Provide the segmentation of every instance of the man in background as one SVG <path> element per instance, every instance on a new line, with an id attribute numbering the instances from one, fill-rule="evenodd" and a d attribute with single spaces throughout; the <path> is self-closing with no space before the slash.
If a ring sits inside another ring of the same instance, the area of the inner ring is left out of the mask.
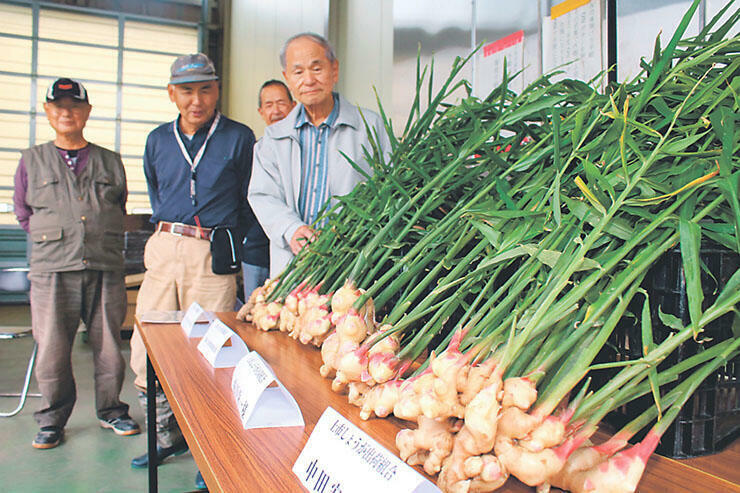
<path id="1" fill-rule="evenodd" d="M 256 288 L 263 284 L 269 275 L 269 259 L 268 240 L 259 224 L 255 222 L 254 226 L 251 231 L 247 231 L 243 241 L 242 254 L 242 266 L 244 293 L 245 302 Z M 293 108 L 295 104 L 286 85 L 279 80 L 271 79 L 263 83 L 260 89 L 258 97 L 258 111 L 267 126 L 282 120 Z"/>
<path id="2" fill-rule="evenodd" d="M 275 79 L 271 79 L 263 83 L 260 89 L 258 100 L 258 112 L 268 126 L 281 120 L 286 117 L 296 104 L 292 97 L 288 88 L 284 82 Z"/>
<path id="3" fill-rule="evenodd" d="M 314 234 L 312 225 L 331 196 L 348 194 L 363 177 L 346 161 L 343 152 L 368 174 L 372 173 L 369 163 L 364 159 L 362 148 L 372 149 L 363 116 L 372 132 L 376 132 L 380 139 L 379 146 L 384 153 L 390 152 L 390 143 L 382 120 L 375 112 L 356 107 L 333 90 L 339 76 L 339 63 L 330 44 L 322 37 L 313 33 L 301 33 L 287 40 L 280 54 L 283 75 L 292 94 L 300 103 L 282 120 L 266 128 L 265 134 L 255 147 L 254 167 L 249 189 L 249 201 L 270 242 L 270 277 L 276 277 Z"/>
<path id="4" fill-rule="evenodd" d="M 33 415 L 40 428 L 31 445 L 38 449 L 55 448 L 61 441 L 76 399 L 76 390 L 71 361 L 71 353 L 80 320 L 84 322 L 93 352 L 96 412 L 101 426 L 123 436 L 139 434 L 139 426 L 128 414 L 128 405 L 119 400 L 126 366 L 120 352 L 121 342 L 120 329 L 125 317 L 127 303 L 124 278 L 123 237 L 127 183 L 120 155 L 86 141 L 83 131 L 91 111 L 87 92 L 80 82 L 60 77 L 47 90 L 44 111 L 56 135 L 55 140 L 24 150 L 15 176 L 14 207 L 18 221 L 32 239 L 29 279 L 31 283 L 30 298 L 33 337 L 39 346 L 35 372 L 42 398 L 42 407 Z"/>
<path id="5" fill-rule="evenodd" d="M 153 213 L 151 221 L 157 225 L 155 232 L 146 243 L 144 256 L 146 271 L 137 299 L 136 313 L 140 317 L 149 311 L 186 310 L 195 301 L 208 311 L 232 311 L 236 300 L 236 274 L 217 274 L 213 272 L 209 237 L 213 227 L 221 226 L 248 232 L 257 224 L 245 196 L 251 173 L 254 135 L 248 127 L 224 116 L 217 109 L 220 92 L 219 81 L 212 61 L 203 53 L 178 57 L 171 67 L 171 76 L 167 87 L 170 100 L 176 105 L 179 115 L 175 120 L 157 127 L 148 135 L 144 157 L 144 170 Z M 184 452 L 187 446 L 163 391 L 157 388 L 157 464 L 172 455 Z M 139 333 L 135 330 L 131 344 L 131 365 L 135 373 L 140 402 L 146 411 L 146 351 Z M 132 459 L 132 467 L 145 468 L 151 459 L 146 454 Z M 205 488 L 202 476 L 198 472 L 195 487 Z"/>

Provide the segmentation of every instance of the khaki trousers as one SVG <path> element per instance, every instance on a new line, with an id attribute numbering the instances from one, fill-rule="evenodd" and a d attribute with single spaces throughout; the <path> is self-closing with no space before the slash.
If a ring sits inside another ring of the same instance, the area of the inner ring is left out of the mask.
<path id="1" fill-rule="evenodd" d="M 76 390 L 71 361 L 71 353 L 80 318 L 87 327 L 89 342 L 93 350 L 95 397 L 96 412 L 99 419 L 107 420 L 122 416 L 128 412 L 128 405 L 120 401 L 119 397 L 124 377 L 125 364 L 120 351 L 121 343 L 120 329 L 125 317 L 126 307 L 125 283 L 122 271 L 107 271 L 86 270 L 82 271 L 31 273 L 29 277 L 31 284 L 30 296 L 33 337 L 39 345 L 35 373 L 42 397 L 42 408 L 33 414 L 40 427 L 51 426 L 64 427 L 72 411 L 76 398 Z"/>
<path id="2" fill-rule="evenodd" d="M 136 308 L 137 315 L 153 310 L 171 311 L 176 310 L 186 310 L 194 302 L 199 303 L 205 310 L 216 311 L 233 311 L 236 299 L 236 274 L 228 275 L 217 275 L 212 273 L 211 264 L 210 243 L 206 240 L 176 235 L 166 232 L 157 232 L 149 238 L 145 247 L 144 258 L 146 273 L 138 294 Z M 182 438 L 169 406 L 163 394 L 157 396 L 157 433 L 159 445 L 165 447 L 174 446 Z M 140 391 L 146 390 L 146 350 L 138 330 L 135 330 L 131 340 L 131 366 L 136 375 L 135 384 Z"/>

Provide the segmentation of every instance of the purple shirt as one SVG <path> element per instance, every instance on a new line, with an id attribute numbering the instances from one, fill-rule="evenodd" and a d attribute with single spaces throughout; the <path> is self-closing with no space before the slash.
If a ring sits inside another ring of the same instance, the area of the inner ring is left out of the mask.
<path id="1" fill-rule="evenodd" d="M 14 179 L 14 193 L 13 198 L 15 215 L 22 228 L 29 233 L 29 219 L 33 212 L 26 202 L 26 196 L 28 185 L 28 176 L 26 167 L 22 157 L 21 157 Z M 89 147 L 87 146 L 78 151 L 76 160 L 70 158 L 65 150 L 57 148 L 63 160 L 74 173 L 78 177 L 86 166 L 89 153 Z"/>

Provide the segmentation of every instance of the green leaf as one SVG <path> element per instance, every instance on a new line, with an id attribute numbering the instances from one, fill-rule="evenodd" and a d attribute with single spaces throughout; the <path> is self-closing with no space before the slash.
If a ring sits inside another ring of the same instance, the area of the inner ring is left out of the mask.
<path id="1" fill-rule="evenodd" d="M 714 305 L 719 306 L 730 301 L 731 299 L 735 297 L 740 289 L 740 270 L 737 270 L 731 277 L 728 281 L 715 301 Z"/>
<path id="2" fill-rule="evenodd" d="M 536 211 L 514 210 L 490 210 L 485 213 L 486 216 L 493 218 L 516 218 L 533 217 L 545 215 L 545 211 Z"/>
<path id="3" fill-rule="evenodd" d="M 735 135 L 735 113 L 725 106 L 722 106 L 710 114 L 710 122 L 715 133 L 719 138 L 722 144 L 722 152 L 719 161 L 719 171 L 722 178 L 719 186 L 720 190 L 732 209 L 734 214 L 734 219 L 736 246 L 736 251 L 740 254 L 740 200 L 738 196 L 738 191 L 740 183 L 740 171 L 732 172 L 732 164 L 733 150 L 736 142 Z"/>
<path id="4" fill-rule="evenodd" d="M 486 268 L 501 262 L 514 258 L 522 256 L 527 255 L 525 249 L 521 247 L 515 247 L 504 251 L 494 256 L 487 259 L 480 263 L 478 269 Z"/>
<path id="5" fill-rule="evenodd" d="M 344 207 L 350 209 L 356 214 L 363 219 L 367 221 L 377 225 L 377 218 L 375 217 L 367 211 L 362 209 L 358 207 L 346 196 L 335 196 L 336 200 L 341 203 L 342 203 Z"/>
<path id="6" fill-rule="evenodd" d="M 597 167 L 587 158 L 582 160 L 582 161 L 586 174 L 590 183 L 596 183 L 601 190 L 608 192 L 610 200 L 613 200 L 615 193 L 614 189 L 607 179 L 603 176 Z M 608 207 L 611 204 L 605 203 L 604 205 Z M 595 189 L 594 191 L 595 195 L 597 192 Z M 606 201 L 600 200 L 601 203 Z M 601 194 L 603 199 L 603 194 Z"/>
<path id="7" fill-rule="evenodd" d="M 705 137 L 706 132 L 700 132 L 696 134 L 691 136 L 678 139 L 673 139 L 665 144 L 661 149 L 661 151 L 670 154 L 674 153 L 681 152 L 689 148 L 699 140 Z"/>
<path id="8" fill-rule="evenodd" d="M 555 170 L 555 180 L 553 186 L 552 206 L 553 212 L 553 217 L 555 224 L 559 227 L 561 223 L 561 213 L 560 206 L 561 202 L 560 197 L 561 189 L 561 167 L 560 144 L 560 112 L 558 108 L 553 108 L 552 118 L 553 126 L 553 144 L 554 148 L 553 155 L 553 163 Z"/>
<path id="9" fill-rule="evenodd" d="M 558 251 L 545 249 L 541 250 L 534 244 L 526 244 L 519 247 L 525 252 L 531 256 L 535 257 L 544 264 L 552 268 L 557 264 L 563 254 L 564 253 Z M 583 271 L 601 268 L 599 263 L 591 259 L 586 257 L 579 263 L 575 270 L 576 271 Z"/>
<path id="10" fill-rule="evenodd" d="M 503 117 L 502 123 L 505 125 L 523 120 L 524 120 L 534 114 L 544 110 L 549 110 L 556 105 L 561 103 L 567 99 L 568 95 L 559 95 L 557 96 L 549 96 L 543 97 L 529 104 L 523 105 L 519 108 L 509 113 Z"/>
<path id="11" fill-rule="evenodd" d="M 515 210 L 516 206 L 510 197 L 509 192 L 511 189 L 505 181 L 498 177 L 496 177 L 496 189 L 501 199 L 503 200 L 506 207 L 511 210 Z"/>
<path id="12" fill-rule="evenodd" d="M 347 154 L 340 150 L 340 153 L 355 170 L 356 171 L 363 176 L 364 180 L 369 181 L 370 177 L 367 172 L 353 161 Z"/>
<path id="13" fill-rule="evenodd" d="M 659 96 L 655 96 L 651 101 L 652 106 L 663 116 L 669 121 L 675 116 L 674 112 L 670 109 L 663 98 Z"/>
<path id="14" fill-rule="evenodd" d="M 717 223 L 701 222 L 701 226 L 703 229 L 703 233 L 710 232 L 718 233 L 727 235 L 731 235 L 735 229 L 733 225 L 726 223 Z"/>
<path id="15" fill-rule="evenodd" d="M 567 196 L 563 196 L 564 201 L 571 212 L 577 217 L 582 220 L 584 219 L 593 226 L 599 225 L 599 217 L 591 211 L 594 211 L 581 201 L 573 199 Z M 603 231 L 615 237 L 626 241 L 632 238 L 635 233 L 630 224 L 626 221 L 617 217 L 613 217 L 605 226 Z"/>
<path id="16" fill-rule="evenodd" d="M 630 126 L 635 128 L 644 134 L 654 137 L 661 138 L 662 136 L 658 131 L 645 124 L 636 121 L 630 118 L 625 119 L 626 126 Z M 622 119 L 623 117 L 618 118 Z"/>
<path id="17" fill-rule="evenodd" d="M 605 207 L 601 204 L 596 196 L 589 188 L 586 183 L 582 180 L 580 176 L 576 176 L 574 181 L 583 194 L 592 205 L 602 216 L 606 215 L 606 211 Z"/>
<path id="18" fill-rule="evenodd" d="M 678 331 L 683 330 L 684 326 L 681 320 L 677 317 L 671 314 L 663 312 L 661 307 L 659 305 L 658 310 L 658 316 L 662 323 L 666 326 L 670 328 Z"/>
<path id="19" fill-rule="evenodd" d="M 700 276 L 701 270 L 700 258 L 701 228 L 697 223 L 692 222 L 685 217 L 693 211 L 683 206 L 679 223 L 680 246 L 688 303 L 689 313 L 692 325 L 695 333 L 699 331 L 699 323 L 702 313 L 702 304 L 704 297 L 702 289 Z"/>
<path id="20" fill-rule="evenodd" d="M 650 310 L 649 297 L 647 292 L 643 292 L 645 297 L 642 309 L 641 319 L 642 357 L 647 357 L 650 352 L 654 349 L 655 345 L 653 337 L 652 323 Z M 648 372 L 648 376 L 650 387 L 658 412 L 659 420 L 662 415 L 662 407 L 660 399 L 657 366 L 652 366 Z"/>
<path id="21" fill-rule="evenodd" d="M 641 325 L 642 351 L 644 357 L 654 348 L 654 342 L 652 328 L 652 323 L 650 311 L 649 296 L 647 292 L 641 290 L 645 297 L 642 309 L 641 318 Z"/>
<path id="22" fill-rule="evenodd" d="M 488 240 L 490 244 L 497 248 L 498 248 L 501 234 L 500 232 L 496 230 L 488 224 L 482 221 L 476 220 L 470 220 L 471 224 Z"/>
<path id="23" fill-rule="evenodd" d="M 720 139 L 722 146 L 722 152 L 719 162 L 720 172 L 720 176 L 725 177 L 729 176 L 731 172 L 732 166 L 733 149 L 735 142 L 735 114 L 731 109 L 726 106 L 722 106 L 710 114 L 710 121 L 714 131 Z"/>
<path id="24" fill-rule="evenodd" d="M 590 103 L 589 105 L 576 112 L 574 128 L 571 132 L 571 137 L 572 147 L 576 148 L 580 139 L 580 137 L 586 113 L 590 108 Z"/>

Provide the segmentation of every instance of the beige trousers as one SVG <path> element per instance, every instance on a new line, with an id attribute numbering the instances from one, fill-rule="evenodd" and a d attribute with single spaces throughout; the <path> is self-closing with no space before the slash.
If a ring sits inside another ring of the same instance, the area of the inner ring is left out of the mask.
<path id="1" fill-rule="evenodd" d="M 147 241 L 144 254 L 146 273 L 138 294 L 136 308 L 136 315 L 152 310 L 186 310 L 194 302 L 199 303 L 205 310 L 216 311 L 233 311 L 236 299 L 236 274 L 226 275 L 214 275 L 211 269 L 210 243 L 202 239 L 180 236 L 165 232 L 157 232 Z M 146 390 L 146 350 L 138 330 L 135 330 L 131 340 L 131 366 L 136 375 L 135 384 L 140 390 Z"/>

